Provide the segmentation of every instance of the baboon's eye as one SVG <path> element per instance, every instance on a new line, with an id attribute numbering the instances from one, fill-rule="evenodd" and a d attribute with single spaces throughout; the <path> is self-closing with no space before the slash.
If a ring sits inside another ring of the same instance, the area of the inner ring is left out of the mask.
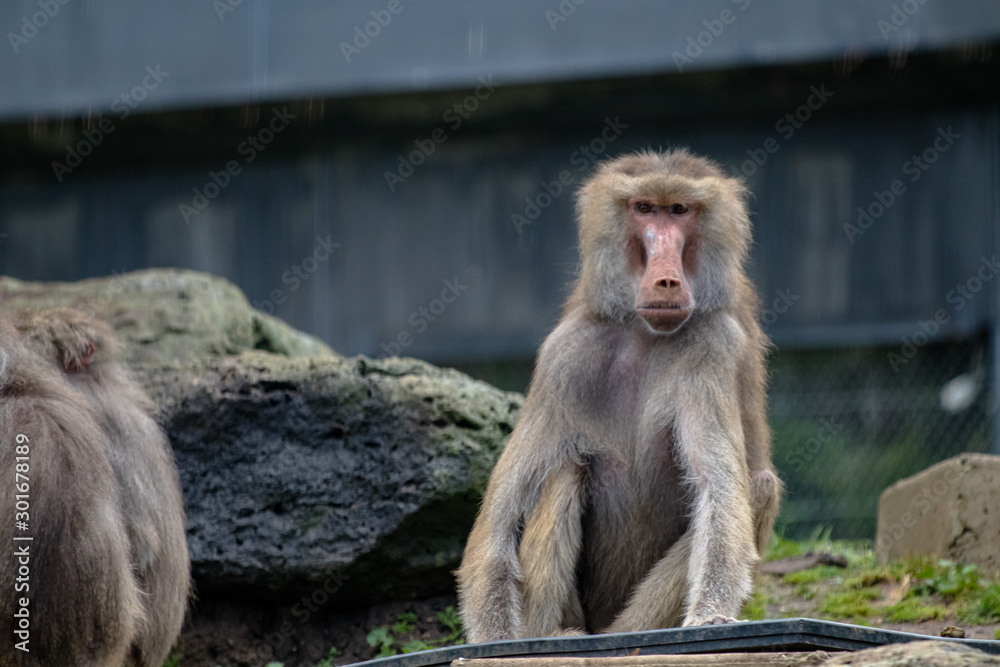
<path id="1" fill-rule="evenodd" d="M 637 213 L 644 214 L 648 214 L 653 212 L 653 205 L 649 202 L 641 201 L 635 204 L 635 209 Z"/>
<path id="2" fill-rule="evenodd" d="M 686 204 L 676 203 L 670 207 L 670 213 L 673 215 L 682 215 L 688 212 L 689 208 Z"/>

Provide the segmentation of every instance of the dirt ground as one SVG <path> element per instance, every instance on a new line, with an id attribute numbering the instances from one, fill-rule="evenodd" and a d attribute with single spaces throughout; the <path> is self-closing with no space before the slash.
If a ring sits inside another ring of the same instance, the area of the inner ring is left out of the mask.
<path id="1" fill-rule="evenodd" d="M 329 665 L 343 665 L 375 658 L 377 650 L 367 645 L 366 637 L 373 628 L 394 625 L 401 613 L 414 612 L 417 618 L 414 631 L 399 638 L 430 640 L 445 636 L 449 631 L 437 620 L 437 613 L 456 603 L 454 596 L 443 596 L 420 601 L 386 603 L 363 610 L 344 612 L 326 612 L 321 608 L 314 612 L 289 606 L 273 607 L 257 602 L 236 603 L 205 600 L 198 602 L 185 626 L 175 651 L 181 654 L 176 667 L 263 667 L 270 662 L 283 663 L 284 667 L 313 667 L 329 656 L 332 646 L 343 652 L 331 661 Z"/>
<path id="2" fill-rule="evenodd" d="M 422 601 L 392 602 L 357 611 L 325 611 L 321 608 L 305 615 L 302 607 L 270 607 L 263 603 L 240 603 L 205 600 L 197 604 L 185 627 L 178 648 L 182 656 L 176 667 L 264 667 L 271 662 L 283 663 L 285 667 L 310 667 L 348 664 L 376 657 L 377 650 L 366 643 L 368 632 L 378 627 L 391 627 L 404 612 L 416 613 L 414 632 L 396 636 L 399 641 L 417 639 L 427 642 L 446 636 L 449 631 L 438 621 L 437 613 L 456 603 L 454 596 L 442 596 Z M 779 576 L 763 575 L 757 586 L 769 601 L 765 606 L 766 618 L 810 617 L 819 618 L 817 606 L 824 592 L 824 583 L 815 584 L 816 596 L 807 600 L 798 595 L 794 587 L 783 584 Z M 870 619 L 872 626 L 939 637 L 944 626 L 960 625 L 955 617 L 919 623 L 885 623 L 876 617 Z M 992 639 L 1000 624 L 965 627 L 967 638 Z M 899 584 L 883 584 L 882 599 L 891 603 L 904 593 Z M 329 663 L 320 662 L 328 657 L 333 646 L 342 652 Z"/>

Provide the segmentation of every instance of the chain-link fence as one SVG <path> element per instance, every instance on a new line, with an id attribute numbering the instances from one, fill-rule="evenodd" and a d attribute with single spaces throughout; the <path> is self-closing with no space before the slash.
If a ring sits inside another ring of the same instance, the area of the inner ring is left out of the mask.
<path id="1" fill-rule="evenodd" d="M 886 486 L 960 452 L 986 452 L 992 449 L 996 405 L 995 390 L 989 383 L 990 351 L 986 338 L 928 346 L 912 350 L 873 347 L 824 350 L 775 352 L 770 359 L 770 418 L 774 434 L 774 461 L 787 488 L 778 525 L 789 536 L 801 536 L 821 527 L 832 529 L 834 538 L 874 537 L 878 496 Z"/>
<path id="2" fill-rule="evenodd" d="M 770 356 L 769 408 L 774 438 L 774 462 L 786 487 L 778 528 L 791 537 L 805 537 L 818 528 L 830 528 L 835 538 L 874 538 L 878 496 L 886 486 L 960 452 L 988 452 L 992 449 L 996 405 L 995 390 L 989 383 L 990 354 L 987 336 L 972 340 L 901 350 L 899 346 L 777 351 Z M 533 362 L 523 361 L 456 365 L 461 370 L 507 390 L 525 391 Z"/>

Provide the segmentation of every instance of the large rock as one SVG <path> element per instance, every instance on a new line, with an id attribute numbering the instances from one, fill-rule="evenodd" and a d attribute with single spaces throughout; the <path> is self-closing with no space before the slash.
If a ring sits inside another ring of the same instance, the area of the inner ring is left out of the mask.
<path id="1" fill-rule="evenodd" d="M 250 351 L 243 355 L 173 368 L 146 375 L 146 385 L 167 413 L 165 424 L 176 452 L 189 520 L 188 535 L 194 573 L 202 589 L 223 588 L 242 593 L 291 596 L 309 592 L 336 570 L 350 576 L 337 598 L 341 603 L 433 594 L 453 589 L 452 569 L 457 565 L 481 492 L 506 434 L 511 430 L 520 405 L 519 396 L 503 393 L 454 371 L 440 369 L 412 359 L 287 358 Z"/>
<path id="2" fill-rule="evenodd" d="M 452 577 L 489 473 L 518 415 L 522 397 L 413 359 L 342 358 L 325 345 L 250 307 L 240 292 L 226 281 L 189 271 L 148 271 L 74 284 L 30 284 L 0 277 L 0 302 L 6 307 L 74 306 L 111 322 L 128 345 L 131 365 L 162 411 L 161 419 L 174 446 L 188 514 L 188 542 L 199 595 L 237 595 L 278 601 L 317 591 L 322 583 L 340 588 L 331 602 L 346 606 L 390 598 L 426 596 L 454 590 Z M 113 299 L 100 299 L 113 289 Z"/>
<path id="3" fill-rule="evenodd" d="M 990 655 L 982 651 L 960 643 L 933 640 L 892 644 L 854 652 L 846 652 L 820 663 L 825 667 L 829 666 L 848 665 L 855 667 L 977 667 L 1000 666 L 1000 656 Z"/>
<path id="4" fill-rule="evenodd" d="M 134 272 L 70 283 L 31 283 L 0 275 L 0 306 L 11 308 L 71 307 L 88 313 L 111 324 L 126 345 L 129 364 L 160 364 L 220 355 L 235 354 L 247 349 L 259 349 L 291 357 L 333 354 L 332 350 L 318 338 L 299 332 L 278 319 L 254 309 L 236 286 L 224 279 L 195 271 L 165 269 Z"/>
<path id="5" fill-rule="evenodd" d="M 884 561 L 910 555 L 928 555 L 979 564 L 987 572 L 1000 570 L 1000 456 L 966 453 L 951 458 L 890 486 L 882 493 L 879 503 L 876 548 L 879 558 Z"/>

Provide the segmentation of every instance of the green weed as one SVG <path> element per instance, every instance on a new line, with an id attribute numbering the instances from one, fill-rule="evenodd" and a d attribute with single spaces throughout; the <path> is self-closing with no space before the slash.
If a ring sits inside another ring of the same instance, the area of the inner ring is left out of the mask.
<path id="1" fill-rule="evenodd" d="M 935 593 L 953 598 L 963 593 L 977 591 L 980 587 L 978 566 L 974 564 L 956 564 L 949 560 L 939 560 L 936 566 L 928 564 L 914 574 L 920 581 L 920 586 L 913 588 L 916 594 L 928 594 Z"/>
<path id="2" fill-rule="evenodd" d="M 332 667 L 334 659 L 343 654 L 339 649 L 335 647 L 331 647 L 326 658 L 321 659 L 316 665 L 315 667 Z"/>
<path id="3" fill-rule="evenodd" d="M 443 610 L 437 613 L 437 617 L 439 621 L 449 632 L 447 636 L 440 640 L 441 645 L 460 644 L 464 643 L 463 633 L 464 631 L 462 621 L 454 606 L 449 605 Z"/>
<path id="4" fill-rule="evenodd" d="M 1000 621 L 1000 584 L 991 584 L 983 589 L 969 601 L 969 602 L 959 613 L 960 620 L 971 625 L 980 624 L 988 624 Z"/>
<path id="5" fill-rule="evenodd" d="M 923 604 L 918 598 L 906 598 L 898 603 L 885 608 L 885 621 L 899 623 L 911 622 L 915 623 L 932 620 L 939 620 L 944 618 L 947 612 L 943 606 Z"/>
<path id="6" fill-rule="evenodd" d="M 412 632 L 415 628 L 417 617 L 416 612 L 405 612 L 397 615 L 397 621 L 392 627 L 392 632 L 399 634 L 407 634 Z"/>
<path id="7" fill-rule="evenodd" d="M 369 646 L 378 648 L 379 650 L 375 657 L 388 657 L 396 655 L 397 651 L 395 647 L 395 639 L 386 627 L 382 626 L 374 629 L 367 634 L 366 641 Z"/>

